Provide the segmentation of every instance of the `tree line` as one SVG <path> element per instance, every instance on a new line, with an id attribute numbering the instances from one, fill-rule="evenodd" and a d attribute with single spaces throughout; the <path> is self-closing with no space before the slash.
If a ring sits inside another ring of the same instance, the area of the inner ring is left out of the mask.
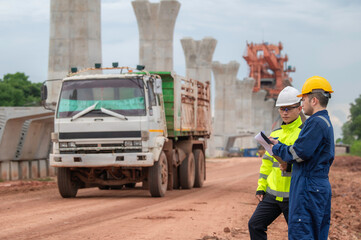
<path id="1" fill-rule="evenodd" d="M 355 102 L 350 104 L 350 113 L 349 120 L 343 124 L 342 129 L 342 138 L 338 139 L 337 140 L 338 143 L 341 143 L 350 145 L 350 150 L 351 154 L 361 156 L 361 94 L 356 100 L 355 98 Z"/>
<path id="2" fill-rule="evenodd" d="M 4 75 L 3 79 L 0 79 L 0 107 L 9 106 L 41 106 L 41 89 L 42 83 L 33 83 L 29 80 L 29 76 L 27 76 L 23 73 L 18 72 L 14 74 L 8 74 Z"/>

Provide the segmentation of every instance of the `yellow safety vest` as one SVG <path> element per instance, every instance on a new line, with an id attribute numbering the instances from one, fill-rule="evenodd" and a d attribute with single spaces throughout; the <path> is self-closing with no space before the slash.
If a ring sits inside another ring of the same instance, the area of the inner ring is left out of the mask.
<path id="1" fill-rule="evenodd" d="M 260 170 L 260 174 L 258 182 L 257 194 L 262 194 L 266 193 L 273 195 L 279 201 L 283 201 L 284 199 L 289 197 L 289 193 L 291 178 L 291 172 L 286 172 L 285 171 L 283 175 L 279 167 L 279 162 L 274 158 L 267 152 L 263 155 L 262 164 Z M 282 124 L 281 127 L 273 131 L 270 136 L 274 138 L 278 138 L 278 140 L 287 145 L 292 145 L 297 139 L 300 132 L 302 128 L 302 121 L 299 116 L 296 120 L 289 124 Z"/>

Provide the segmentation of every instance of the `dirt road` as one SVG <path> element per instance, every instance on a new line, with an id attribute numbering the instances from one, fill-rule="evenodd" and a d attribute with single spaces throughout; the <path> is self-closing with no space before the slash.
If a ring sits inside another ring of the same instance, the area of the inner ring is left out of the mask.
<path id="1" fill-rule="evenodd" d="M 20 191 L 11 194 L 4 192 L 0 198 L 0 222 L 1 228 L 0 239 L 183 239 L 214 239 L 219 238 L 226 239 L 232 236 L 242 239 L 248 239 L 247 222 L 257 203 L 254 196 L 260 162 L 260 158 L 235 158 L 231 159 L 212 159 L 207 161 L 207 181 L 202 189 L 168 191 L 165 198 L 151 198 L 148 191 L 138 188 L 134 190 L 116 190 L 80 189 L 76 199 L 63 199 L 59 195 L 55 184 L 44 189 L 33 189 L 33 191 Z M 276 234 L 286 236 L 286 230 Z"/>
<path id="2" fill-rule="evenodd" d="M 168 191 L 165 198 L 151 198 L 147 190 L 143 190 L 137 186 L 135 190 L 116 190 L 80 189 L 76 199 L 64 199 L 60 197 L 55 182 L 20 181 L 0 183 L 0 239 L 133 239 L 173 239 L 177 240 L 200 239 L 204 240 L 249 239 L 247 223 L 256 206 L 257 202 L 254 196 L 261 162 L 260 158 L 235 158 L 231 159 L 207 159 L 207 181 L 202 189 Z M 330 239 L 360 239 L 361 223 L 359 217 L 361 207 L 359 203 L 360 194 L 358 192 L 361 181 L 360 169 L 361 158 L 336 158 L 334 166 L 331 168 L 330 179 L 333 188 L 332 215 L 330 234 Z M 283 217 L 279 217 L 268 229 L 269 239 L 283 240 L 287 238 L 287 226 Z"/>

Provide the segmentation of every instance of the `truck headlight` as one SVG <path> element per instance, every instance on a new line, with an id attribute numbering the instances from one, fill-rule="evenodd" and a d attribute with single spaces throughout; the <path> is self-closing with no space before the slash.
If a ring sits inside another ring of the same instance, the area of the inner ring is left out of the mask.
<path id="1" fill-rule="evenodd" d="M 142 141 L 133 141 L 133 145 L 136 146 L 142 146 Z"/>
<path id="2" fill-rule="evenodd" d="M 75 142 L 60 142 L 59 145 L 60 148 L 75 148 L 76 146 Z"/>
<path id="3" fill-rule="evenodd" d="M 59 145 L 60 148 L 67 148 L 68 147 L 68 143 L 66 142 L 60 142 Z"/>
<path id="4" fill-rule="evenodd" d="M 125 142 L 124 140 L 124 146 L 126 147 L 133 146 L 133 141 L 126 140 Z"/>

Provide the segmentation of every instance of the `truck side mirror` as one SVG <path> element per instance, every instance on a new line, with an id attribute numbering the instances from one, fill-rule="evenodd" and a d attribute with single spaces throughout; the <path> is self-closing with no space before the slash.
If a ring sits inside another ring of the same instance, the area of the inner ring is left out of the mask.
<path id="1" fill-rule="evenodd" d="M 48 81 L 45 81 L 41 87 L 41 102 L 43 107 L 48 110 L 55 111 L 55 106 L 48 102 L 47 103 L 48 99 L 48 87 L 47 85 Z"/>
<path id="2" fill-rule="evenodd" d="M 42 102 L 45 102 L 46 101 L 48 96 L 48 92 L 46 83 L 45 81 L 41 87 L 41 98 Z"/>
<path id="3" fill-rule="evenodd" d="M 154 93 L 158 95 L 162 94 L 162 80 L 160 78 L 156 78 L 154 84 Z"/>

